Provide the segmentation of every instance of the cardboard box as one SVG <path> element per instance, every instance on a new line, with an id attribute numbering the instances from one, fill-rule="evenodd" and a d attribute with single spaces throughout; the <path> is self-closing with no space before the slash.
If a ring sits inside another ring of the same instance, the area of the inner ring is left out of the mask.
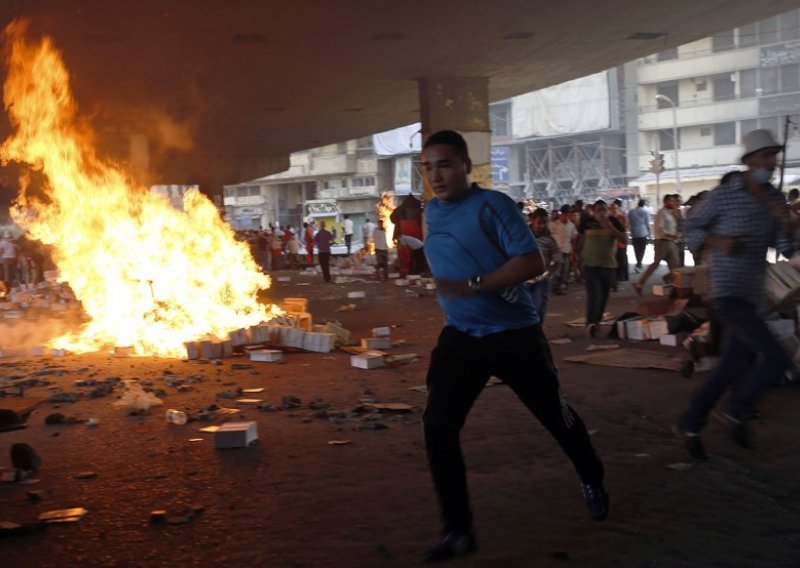
<path id="1" fill-rule="evenodd" d="M 659 343 L 662 345 L 675 347 L 683 344 L 683 342 L 687 339 L 688 335 L 685 333 L 681 333 L 677 334 L 668 334 L 662 335 L 658 337 Z"/>
<path id="2" fill-rule="evenodd" d="M 307 311 L 308 302 L 308 298 L 294 297 L 289 298 L 285 298 L 282 303 L 281 308 L 285 311 L 289 313 L 301 313 Z"/>
<path id="3" fill-rule="evenodd" d="M 675 287 L 672 285 L 657 285 L 652 285 L 652 294 L 655 296 L 664 296 L 671 297 L 675 291 Z"/>
<path id="4" fill-rule="evenodd" d="M 672 271 L 673 283 L 676 288 L 692 288 L 694 293 L 700 295 L 707 293 L 708 289 L 708 265 L 699 265 L 691 267 L 682 267 Z"/>
<path id="5" fill-rule="evenodd" d="M 384 364 L 384 359 L 385 353 L 378 351 L 366 351 L 358 355 L 351 356 L 351 366 L 364 369 L 372 369 L 382 367 Z"/>
<path id="6" fill-rule="evenodd" d="M 326 325 L 326 331 L 335 335 L 336 337 L 336 343 L 340 343 L 345 344 L 349 343 L 351 339 L 351 335 L 350 331 L 332 322 L 328 322 Z"/>
<path id="7" fill-rule="evenodd" d="M 283 360 L 283 354 L 281 350 L 261 349 L 257 349 L 249 351 L 250 359 L 251 361 L 264 362 L 278 362 Z"/>
<path id="8" fill-rule="evenodd" d="M 648 320 L 641 318 L 633 318 L 635 319 L 626 320 L 625 329 L 627 339 L 632 340 L 649 340 L 650 338 Z"/>
<path id="9" fill-rule="evenodd" d="M 390 337 L 391 333 L 391 327 L 378 327 L 372 329 L 372 337 Z"/>
<path id="10" fill-rule="evenodd" d="M 184 345 L 186 349 L 187 355 L 187 360 L 195 360 L 199 358 L 199 347 L 197 342 L 185 342 Z"/>
<path id="11" fill-rule="evenodd" d="M 348 292 L 347 297 L 350 299 L 356 299 L 365 298 L 367 294 L 363 291 L 350 291 L 352 292 Z"/>
<path id="12" fill-rule="evenodd" d="M 626 329 L 627 323 L 636 320 L 642 319 L 641 316 L 637 316 L 630 318 L 616 322 L 617 330 L 617 334 L 619 339 L 627 339 L 627 331 Z"/>
<path id="13" fill-rule="evenodd" d="M 248 330 L 243 328 L 239 328 L 241 329 L 234 330 L 230 332 L 229 337 L 231 341 L 233 347 L 238 347 L 249 344 L 251 340 L 250 334 Z"/>
<path id="14" fill-rule="evenodd" d="M 650 339 L 656 340 L 662 336 L 669 333 L 667 321 L 663 318 L 650 318 L 648 321 L 648 327 Z"/>
<path id="15" fill-rule="evenodd" d="M 391 348 L 391 339 L 388 337 L 373 337 L 369 338 L 361 338 L 361 346 L 369 350 L 376 350 L 387 349 Z"/>
<path id="16" fill-rule="evenodd" d="M 283 282 L 281 283 L 289 282 L 291 281 L 291 277 L 287 276 L 279 276 L 277 279 L 278 282 Z"/>
<path id="17" fill-rule="evenodd" d="M 223 347 L 222 342 L 208 340 L 204 340 L 199 342 L 200 355 L 204 358 L 211 359 L 215 359 L 222 358 L 223 354 Z"/>
<path id="18" fill-rule="evenodd" d="M 321 353 L 328 353 L 334 348 L 336 337 L 333 333 L 324 333 L 306 332 L 303 339 L 303 350 Z"/>
<path id="19" fill-rule="evenodd" d="M 311 331 L 313 324 L 312 315 L 307 312 L 297 312 L 295 313 L 291 313 L 290 315 L 296 328 L 306 331 Z"/>
<path id="20" fill-rule="evenodd" d="M 409 280 L 405 279 L 396 279 L 393 283 L 397 286 L 406 286 L 409 284 Z"/>
<path id="21" fill-rule="evenodd" d="M 214 443 L 216 449 L 246 447 L 253 442 L 258 439 L 257 424 L 255 421 L 244 421 L 240 422 L 228 422 L 221 425 L 214 435 L 215 437 Z"/>

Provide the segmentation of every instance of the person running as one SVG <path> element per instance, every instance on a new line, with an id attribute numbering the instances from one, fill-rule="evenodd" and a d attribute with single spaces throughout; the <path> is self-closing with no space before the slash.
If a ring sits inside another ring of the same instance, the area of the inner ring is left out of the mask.
<path id="1" fill-rule="evenodd" d="M 425 250 L 437 287 L 438 299 L 447 319 L 431 355 L 427 377 L 427 403 L 423 419 L 427 455 L 444 522 L 441 539 L 425 552 L 424 559 L 432 563 L 477 550 L 459 435 L 470 409 L 492 374 L 503 380 L 556 439 L 577 470 L 591 517 L 600 522 L 609 512 L 609 498 L 603 482 L 604 468 L 593 447 L 583 421 L 563 397 L 552 355 L 524 282 L 544 272 L 544 263 L 533 235 L 513 200 L 501 192 L 486 190 L 467 181 L 472 165 L 465 140 L 455 131 L 442 131 L 432 134 L 423 145 L 422 167 L 435 196 L 427 205 Z"/>
<path id="2" fill-rule="evenodd" d="M 645 208 L 646 202 L 644 199 L 640 199 L 636 208 L 632 209 L 628 214 L 628 220 L 630 228 L 631 239 L 634 251 L 636 262 L 634 269 L 636 273 L 640 273 L 643 269 L 642 262 L 648 241 L 651 237 L 650 228 L 650 216 L 648 212 Z"/>
<path id="3" fill-rule="evenodd" d="M 679 428 L 683 434 L 687 450 L 692 457 L 703 460 L 707 457 L 700 435 L 709 414 L 726 390 L 732 388 L 724 416 L 732 439 L 741 446 L 749 448 L 752 444 L 747 420 L 768 386 L 777 382 L 791 363 L 789 355 L 767 326 L 760 306 L 766 296 L 765 286 L 767 265 L 766 254 L 770 246 L 788 257 L 792 256 L 792 224 L 789 210 L 780 191 L 770 183 L 782 147 L 769 131 L 759 129 L 748 133 L 744 139 L 745 150 L 741 160 L 747 167 L 747 172 L 735 176 L 709 193 L 703 201 L 694 207 L 686 220 L 686 240 L 691 251 L 704 250 L 704 258 L 708 257 L 708 272 L 713 313 L 722 325 L 726 340 L 717 366 L 713 373 L 694 395 L 688 408 L 679 421 Z"/>
<path id="4" fill-rule="evenodd" d="M 669 271 L 662 279 L 667 283 L 672 281 L 672 271 L 679 267 L 680 263 L 677 242 L 680 238 L 678 231 L 678 220 L 673 210 L 678 206 L 678 202 L 674 195 L 669 194 L 663 198 L 663 207 L 656 215 L 654 223 L 655 240 L 654 245 L 654 261 L 640 276 L 633 286 L 637 294 L 642 295 L 644 285 L 659 266 L 662 260 L 667 260 Z"/>

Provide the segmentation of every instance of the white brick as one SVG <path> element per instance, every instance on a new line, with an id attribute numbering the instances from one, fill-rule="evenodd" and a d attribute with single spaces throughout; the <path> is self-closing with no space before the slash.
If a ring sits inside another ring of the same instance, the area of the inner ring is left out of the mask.
<path id="1" fill-rule="evenodd" d="M 278 362 L 283 360 L 283 353 L 279 350 L 261 349 L 256 350 L 249 351 L 250 359 L 251 361 L 266 362 Z"/>
<path id="2" fill-rule="evenodd" d="M 333 349 L 336 337 L 333 333 L 324 333 L 306 332 L 303 339 L 303 349 L 309 351 L 323 353 L 328 353 Z"/>
<path id="3" fill-rule="evenodd" d="M 367 349 L 371 350 L 378 349 L 387 349 L 391 348 L 391 339 L 387 337 L 373 337 L 369 338 L 361 338 L 361 346 Z"/>
<path id="4" fill-rule="evenodd" d="M 184 345 L 186 349 L 187 355 L 187 360 L 195 360 L 199 358 L 199 348 L 197 342 L 191 341 L 193 342 L 185 342 Z"/>
<path id="5" fill-rule="evenodd" d="M 372 337 L 390 337 L 391 333 L 391 327 L 377 327 L 372 329 Z"/>
<path id="6" fill-rule="evenodd" d="M 364 369 L 370 369 L 382 367 L 384 364 L 384 354 L 379 352 L 367 351 L 361 354 L 351 356 L 351 366 Z"/>

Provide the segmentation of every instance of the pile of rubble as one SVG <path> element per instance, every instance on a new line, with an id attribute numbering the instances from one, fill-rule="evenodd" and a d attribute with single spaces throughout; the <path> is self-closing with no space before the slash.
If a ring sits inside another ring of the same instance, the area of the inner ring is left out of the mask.
<path id="1" fill-rule="evenodd" d="M 71 317 L 83 317 L 84 313 L 81 305 L 68 284 L 57 282 L 58 275 L 57 271 L 45 271 L 45 281 L 34 284 L 23 284 L 10 290 L 8 294 L 0 299 L 0 325 L 8 324 L 21 319 L 37 320 L 41 317 L 60 318 Z"/>

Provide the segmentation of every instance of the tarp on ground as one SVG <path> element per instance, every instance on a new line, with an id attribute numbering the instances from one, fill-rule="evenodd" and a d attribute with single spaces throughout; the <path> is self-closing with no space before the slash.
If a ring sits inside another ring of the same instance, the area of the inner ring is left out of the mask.
<path id="1" fill-rule="evenodd" d="M 637 349 L 621 348 L 621 349 L 602 351 L 594 351 L 590 353 L 567 357 L 563 360 L 570 362 L 583 363 L 601 366 L 606 366 L 626 368 L 641 368 L 646 369 L 650 368 L 680 371 L 682 367 L 683 361 L 681 357 L 671 354 Z"/>

